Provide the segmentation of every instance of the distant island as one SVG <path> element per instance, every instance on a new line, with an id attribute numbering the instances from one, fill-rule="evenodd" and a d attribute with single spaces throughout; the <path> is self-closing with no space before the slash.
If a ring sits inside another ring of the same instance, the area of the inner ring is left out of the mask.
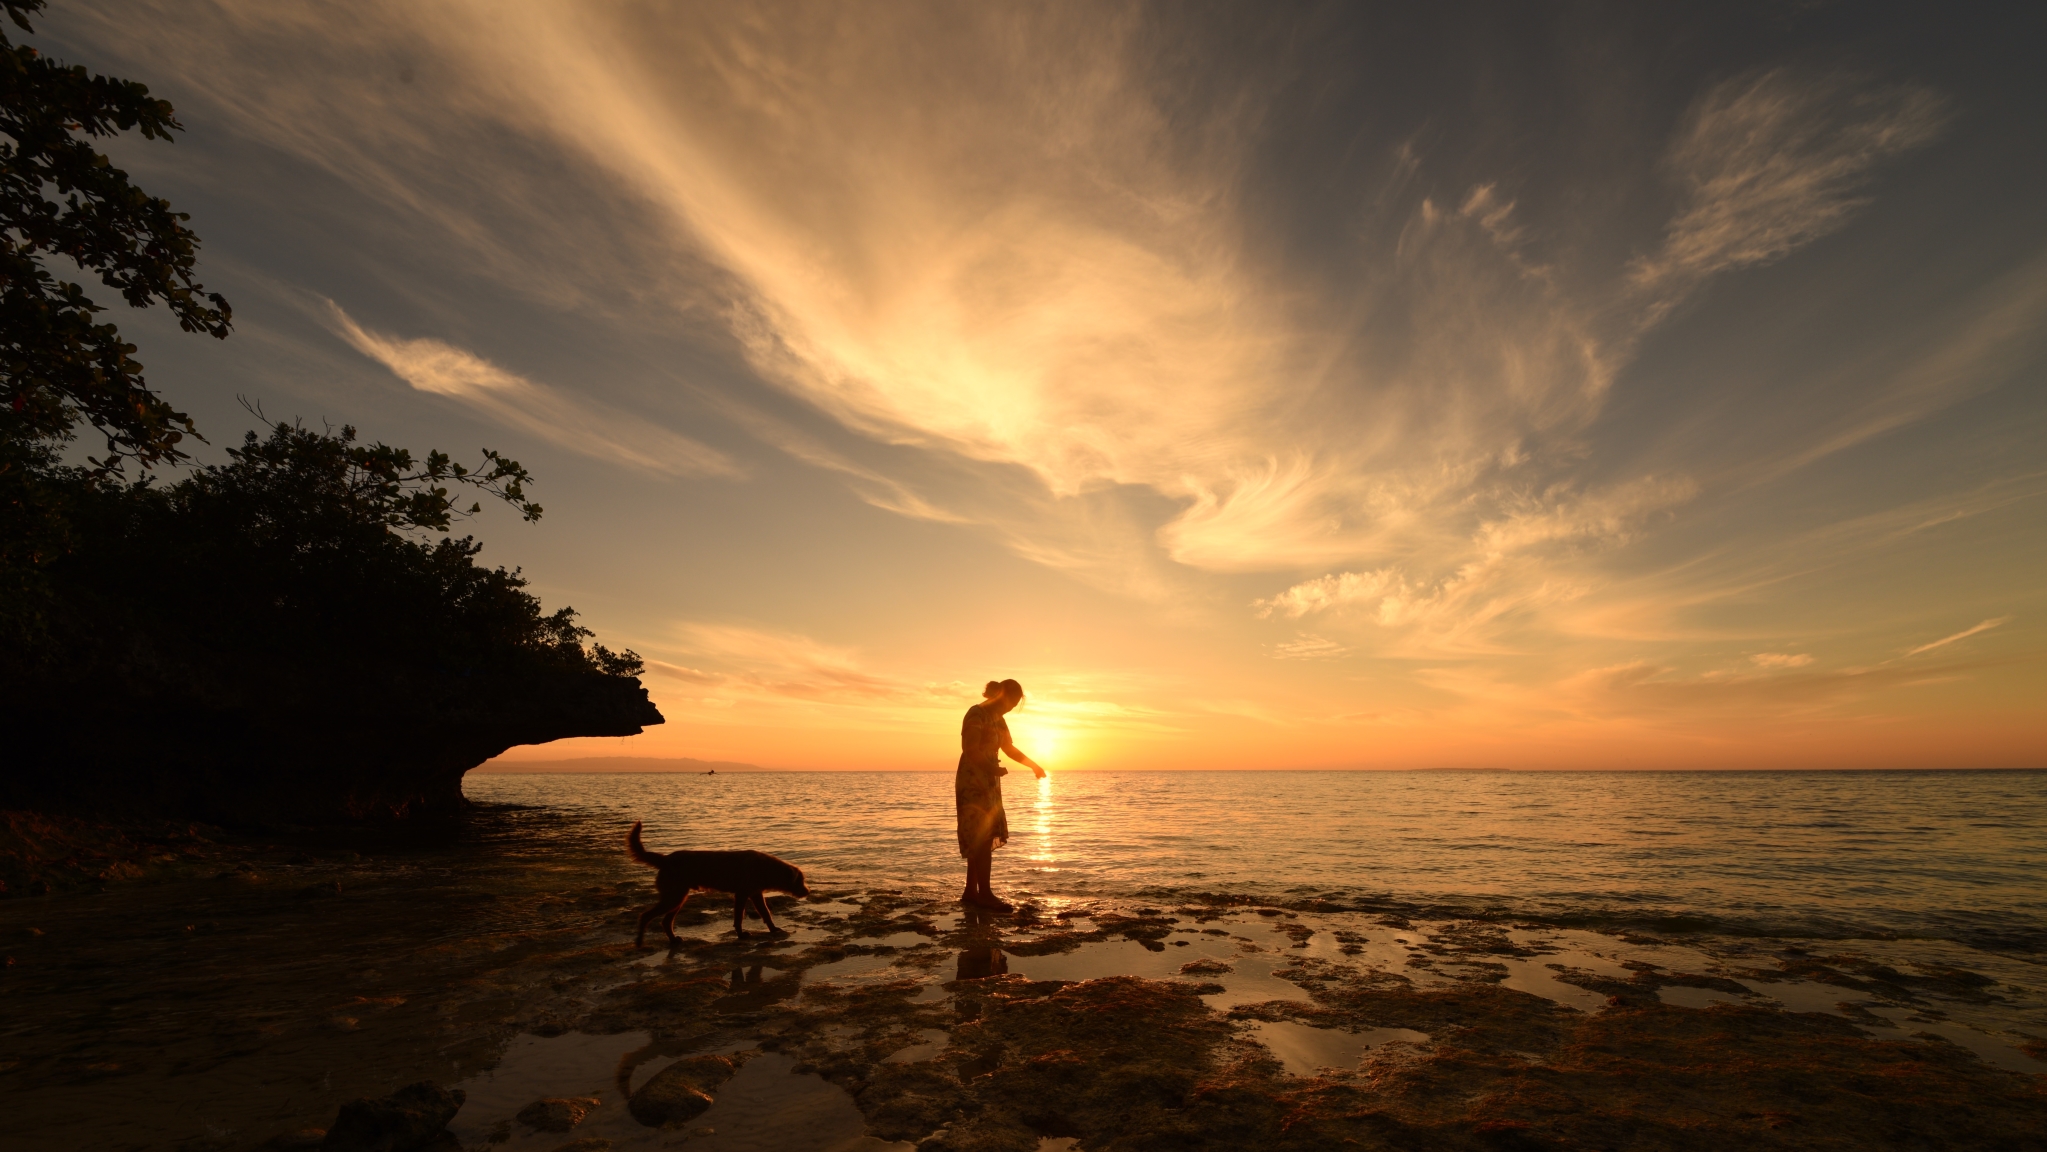
<path id="1" fill-rule="evenodd" d="M 586 757 L 546 761 L 532 760 L 486 762 L 470 771 L 482 774 L 611 773 L 647 774 L 659 773 L 760 772 L 768 770 L 756 764 L 742 762 L 712 761 L 689 758 L 623 757 Z"/>

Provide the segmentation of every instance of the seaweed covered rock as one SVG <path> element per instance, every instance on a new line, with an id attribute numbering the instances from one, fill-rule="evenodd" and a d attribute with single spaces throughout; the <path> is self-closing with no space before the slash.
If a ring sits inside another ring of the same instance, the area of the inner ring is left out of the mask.
<path id="1" fill-rule="evenodd" d="M 1035 1135 L 1017 1147 L 1035 1147 L 1035 1136 L 1078 1136 L 1092 1145 L 1121 1146 L 1117 1141 L 1141 1139 L 1146 1147 L 1195 1147 L 1201 1134 L 1186 1118 L 1204 1083 L 1226 1060 L 1232 1027 L 1205 1007 L 1194 984 L 1117 976 L 1068 985 L 1035 984 L 1012 977 L 990 979 L 979 997 L 979 1018 L 954 1029 L 958 1075 L 975 1103 L 951 1128 L 941 1147 L 978 1150 L 1008 1147 L 1027 1133 Z M 892 1100 L 861 1097 L 872 1121 L 886 1102 L 897 1125 L 885 1135 L 904 1137 L 920 1123 L 949 1119 L 939 1113 L 923 1117 L 904 1115 L 907 1094 Z M 954 1103 L 928 1087 L 919 1093 L 941 1108 Z"/>
<path id="2" fill-rule="evenodd" d="M 384 1098 L 360 1098 L 343 1104 L 319 1146 L 325 1152 L 418 1152 L 455 1142 L 444 1130 L 463 1105 L 466 1096 L 460 1089 L 447 1089 L 429 1080 L 410 1085 Z"/>
<path id="3" fill-rule="evenodd" d="M 566 1098 L 556 1097 L 538 1100 L 520 1110 L 516 1115 L 517 1121 L 541 1131 L 559 1133 L 568 1132 L 580 1123 L 602 1103 L 596 1097 L 582 1097 Z"/>
<path id="4" fill-rule="evenodd" d="M 0 722 L 10 734 L 10 767 L 0 775 L 0 808 L 138 811 L 226 822 L 314 822 L 451 816 L 463 809 L 462 774 L 510 747 L 571 737 L 632 735 L 663 720 L 638 682 L 639 658 L 592 644 L 570 608 L 545 614 L 518 572 L 478 565 L 479 543 L 446 534 L 462 511 L 447 490 L 466 483 L 502 497 L 532 520 L 541 510 L 525 497 L 523 468 L 492 453 L 473 471 L 432 452 L 423 464 L 401 449 L 356 443 L 352 428 L 328 433 L 280 423 L 265 440 L 252 432 L 226 465 L 202 468 L 171 486 L 119 484 L 31 451 L 0 472 L 0 491 L 16 513 L 43 524 L 50 547 L 0 558 L 19 594 L 0 608 Z"/>
<path id="5" fill-rule="evenodd" d="M 700 1055 L 682 1059 L 663 1068 L 632 1094 L 628 1107 L 635 1119 L 650 1128 L 685 1122 L 699 1116 L 711 1106 L 714 1091 L 734 1074 L 735 1066 L 729 1058 L 713 1055 Z"/>

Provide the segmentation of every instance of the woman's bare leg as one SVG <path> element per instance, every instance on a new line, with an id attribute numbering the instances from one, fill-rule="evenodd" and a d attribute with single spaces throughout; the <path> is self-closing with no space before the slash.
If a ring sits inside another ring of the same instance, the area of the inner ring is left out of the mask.
<path id="1" fill-rule="evenodd" d="M 981 847 L 967 857 L 967 878 L 962 897 L 963 903 L 976 904 L 983 902 L 987 897 L 992 860 L 992 847 Z"/>
<path id="2" fill-rule="evenodd" d="M 979 850 L 969 857 L 967 886 L 962 898 L 963 902 L 1000 910 L 1008 910 L 1009 906 L 994 895 L 991 884 L 993 844 Z"/>

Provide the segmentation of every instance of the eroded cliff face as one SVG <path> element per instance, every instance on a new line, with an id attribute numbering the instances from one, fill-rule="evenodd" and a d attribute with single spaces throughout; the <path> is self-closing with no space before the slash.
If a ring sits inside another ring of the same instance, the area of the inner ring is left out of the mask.
<path id="1" fill-rule="evenodd" d="M 578 737 L 634 735 L 664 720 L 636 678 L 567 670 L 530 668 L 496 674 L 460 673 L 367 685 L 337 677 L 282 674 L 228 686 L 209 676 L 167 683 L 156 677 L 118 677 L 116 683 L 13 685 L 0 709 L 6 747 L 0 751 L 0 808 L 36 808 L 108 815 L 141 814 L 231 823 L 435 822 L 455 817 L 466 807 L 460 781 L 468 770 L 514 746 Z"/>

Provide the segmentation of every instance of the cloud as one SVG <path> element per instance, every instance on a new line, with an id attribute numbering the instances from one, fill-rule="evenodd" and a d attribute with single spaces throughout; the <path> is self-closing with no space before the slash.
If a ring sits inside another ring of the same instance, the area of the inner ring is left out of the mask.
<path id="1" fill-rule="evenodd" d="M 505 426 L 523 431 L 581 454 L 657 474 L 675 476 L 703 475 L 738 476 L 737 466 L 717 450 L 591 400 L 580 399 L 512 373 L 466 351 L 432 338 L 397 339 L 367 331 L 330 301 L 330 316 L 336 329 L 358 352 L 378 361 L 417 390 L 447 397 L 476 409 Z"/>
<path id="2" fill-rule="evenodd" d="M 1641 660 L 1591 669 L 1566 678 L 1556 686 L 1556 700 L 1589 717 L 1633 715 L 1698 716 L 1731 715 L 1747 718 L 1840 713 L 1886 691 L 1925 685 L 1965 676 L 1995 666 L 1989 662 L 1959 663 L 1928 668 L 1875 667 L 1803 672 L 1800 666 L 1768 667 L 1753 673 L 1685 676 L 1668 667 Z"/>
<path id="3" fill-rule="evenodd" d="M 645 663 L 649 670 L 654 674 L 687 683 L 706 686 L 726 683 L 729 678 L 723 675 L 704 671 L 655 659 L 646 659 Z"/>
<path id="4" fill-rule="evenodd" d="M 1768 669 L 1791 668 L 1803 667 L 1812 663 L 1814 658 L 1809 654 L 1765 653 L 1759 653 L 1751 656 L 1752 663 L 1761 668 Z"/>
<path id="5" fill-rule="evenodd" d="M 1686 197 L 1669 226 L 1660 252 L 1635 261 L 1629 275 L 1637 289 L 1662 298 L 1645 313 L 1644 323 L 1654 323 L 1685 288 L 1712 274 L 1770 262 L 1841 227 L 1867 200 L 1858 194 L 1879 163 L 1933 140 L 1948 119 L 1947 102 L 1935 91 L 1915 85 L 1872 86 L 1845 75 L 1810 77 L 1777 68 L 1723 81 L 1698 98 L 1666 155 L 1664 166 Z"/>
<path id="6" fill-rule="evenodd" d="M 1901 658 L 1909 658 L 1937 649 L 2010 622 L 2012 617 L 2007 616 L 1991 619 L 1987 619 L 1967 629 L 1906 651 Z"/>
<path id="7" fill-rule="evenodd" d="M 1554 489 L 1543 494 L 1495 497 L 1501 516 L 1482 522 L 1459 551 L 1438 547 L 1457 567 L 1433 579 L 1415 578 L 1398 566 L 1330 574 L 1296 584 L 1271 597 L 1252 602 L 1256 616 L 1298 619 L 1327 612 L 1367 621 L 1383 628 L 1408 628 L 1418 633 L 1403 650 L 1478 651 L 1496 646 L 1491 633 L 1504 622 L 1542 606 L 1574 601 L 1590 592 L 1590 584 L 1547 566 L 1543 556 L 1558 549 L 1596 550 L 1624 544 L 1649 517 L 1695 496 L 1698 487 L 1692 482 L 1651 477 L 1587 495 Z"/>
<path id="8" fill-rule="evenodd" d="M 929 695 L 924 685 L 865 670 L 850 649 L 824 644 L 802 634 L 755 628 L 741 625 L 689 622 L 676 627 L 684 648 L 734 669 L 718 677 L 717 684 L 758 694 L 864 706 L 879 701 L 920 701 Z"/>
<path id="9" fill-rule="evenodd" d="M 1328 639 L 1303 633 L 1293 640 L 1273 645 L 1274 659 L 1317 659 L 1338 657 L 1347 654 L 1348 649 Z"/>

